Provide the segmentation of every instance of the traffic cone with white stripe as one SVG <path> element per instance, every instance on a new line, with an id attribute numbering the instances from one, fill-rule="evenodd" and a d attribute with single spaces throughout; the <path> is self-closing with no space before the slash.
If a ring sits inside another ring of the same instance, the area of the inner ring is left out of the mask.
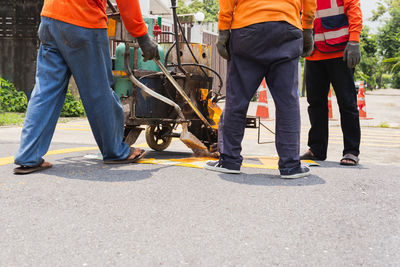
<path id="1" fill-rule="evenodd" d="M 367 118 L 366 107 L 365 94 L 365 90 L 364 81 L 359 81 L 361 82 L 357 82 L 359 86 L 359 88 L 357 98 L 357 103 L 359 114 L 359 118 L 362 119 L 373 119 L 371 118 Z"/>
<path id="2" fill-rule="evenodd" d="M 265 79 L 263 79 L 263 80 L 258 90 L 259 90 L 258 103 L 256 114 L 256 116 L 261 118 L 262 119 L 268 120 L 269 118 L 269 113 L 267 95 L 267 88 Z"/>

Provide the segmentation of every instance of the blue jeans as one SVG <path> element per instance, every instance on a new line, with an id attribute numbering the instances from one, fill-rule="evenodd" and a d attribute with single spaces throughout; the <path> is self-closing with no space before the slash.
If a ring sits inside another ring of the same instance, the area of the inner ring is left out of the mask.
<path id="1" fill-rule="evenodd" d="M 228 73 L 226 87 L 226 103 L 219 126 L 219 138 L 220 162 L 222 166 L 231 169 L 239 170 L 243 160 L 240 154 L 242 149 L 241 145 L 246 124 L 246 116 L 249 104 L 257 89 L 265 77 L 276 107 L 276 136 L 275 143 L 279 158 L 279 171 L 287 172 L 300 167 L 299 153 L 300 143 L 300 114 L 298 92 L 298 62 L 303 46 L 301 30 L 285 22 L 266 22 L 248 26 L 243 28 L 232 30 L 230 45 L 231 58 L 228 62 Z"/>
<path id="2" fill-rule="evenodd" d="M 122 106 L 118 97 L 110 87 L 113 83 L 112 66 L 109 51 L 109 43 L 106 29 L 90 29 L 80 27 L 45 17 L 42 17 L 39 33 L 41 44 L 38 54 L 37 60 L 36 83 L 29 102 L 24 125 L 22 130 L 20 147 L 15 157 L 15 164 L 30 166 L 40 165 L 43 161 L 43 156 L 47 153 L 66 95 L 71 74 L 74 76 L 93 134 L 101 152 L 104 160 L 115 160 L 127 158 L 130 152 L 130 148 L 123 140 L 124 123 Z"/>

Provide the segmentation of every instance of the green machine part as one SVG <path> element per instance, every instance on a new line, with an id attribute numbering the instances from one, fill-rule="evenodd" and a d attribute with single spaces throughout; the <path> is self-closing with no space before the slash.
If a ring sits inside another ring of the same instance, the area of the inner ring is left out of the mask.
<path id="1" fill-rule="evenodd" d="M 132 93 L 132 84 L 128 77 L 121 75 L 114 75 L 114 87 L 115 93 L 119 96 L 130 96 Z M 152 60 L 144 62 L 142 54 L 142 51 L 139 47 L 138 52 L 137 65 L 137 69 L 141 70 L 145 70 L 158 72 L 161 71 L 155 62 Z M 117 47 L 115 53 L 115 63 L 114 70 L 117 71 L 125 71 L 124 63 L 125 43 L 120 43 Z M 148 35 L 153 36 L 153 29 L 156 21 L 152 18 L 143 18 L 148 28 Z M 164 64 L 165 52 L 164 47 L 159 45 L 158 48 L 160 57 L 160 61 Z M 131 68 L 133 68 L 134 48 L 130 48 L 130 58 L 129 60 Z M 161 17 L 158 17 L 157 21 L 160 26 L 161 24 Z M 118 72 L 116 73 L 122 73 Z"/>

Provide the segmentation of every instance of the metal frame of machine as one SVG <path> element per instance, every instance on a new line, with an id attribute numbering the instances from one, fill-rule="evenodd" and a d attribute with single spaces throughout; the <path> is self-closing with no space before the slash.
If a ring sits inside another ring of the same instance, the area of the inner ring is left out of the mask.
<path id="1" fill-rule="evenodd" d="M 221 111 L 216 104 L 223 97 L 220 93 L 223 83 L 219 74 L 209 67 L 201 64 L 195 56 L 184 34 L 176 12 L 176 0 L 171 0 L 172 7 L 174 32 L 161 32 L 156 24 L 153 34 L 170 34 L 174 36 L 174 41 L 165 55 L 164 64 L 159 60 L 154 60 L 160 71 L 145 71 L 137 68 L 137 61 L 140 56 L 140 49 L 135 40 L 127 34 L 119 34 L 125 37 L 115 40 L 125 44 L 124 57 L 124 70 L 122 74 L 129 78 L 133 85 L 132 91 L 121 95 L 121 100 L 125 115 L 125 142 L 131 145 L 135 143 L 143 128 L 139 126 L 146 125 L 146 141 L 152 149 L 162 151 L 168 147 L 172 139 L 178 137 L 199 156 L 218 156 L 217 148 L 218 124 Z M 108 0 L 107 3 L 111 12 L 108 14 L 109 18 L 115 20 L 120 27 L 122 24 L 119 13 L 113 4 Z M 181 59 L 183 49 L 187 49 L 195 62 L 183 63 Z M 219 92 L 212 91 L 213 78 L 207 73 L 212 72 L 219 80 Z M 145 106 L 145 110 L 150 108 L 150 116 L 141 114 L 138 110 L 138 106 Z M 174 48 L 176 53 L 175 57 L 176 63 L 168 63 Z M 176 132 L 179 124 L 182 131 Z M 133 65 L 130 61 L 133 55 Z M 158 112 L 157 116 L 152 116 Z"/>

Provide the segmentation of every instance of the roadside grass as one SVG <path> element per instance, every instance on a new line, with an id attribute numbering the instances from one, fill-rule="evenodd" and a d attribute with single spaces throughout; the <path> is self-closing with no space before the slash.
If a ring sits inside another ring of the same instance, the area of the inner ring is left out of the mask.
<path id="1" fill-rule="evenodd" d="M 25 116 L 25 114 L 23 113 L 5 112 L 0 112 L 0 126 L 13 126 L 11 125 L 18 126 L 22 126 L 24 122 Z"/>
<path id="2" fill-rule="evenodd" d="M 400 126 L 391 126 L 386 122 L 382 122 L 381 124 L 373 126 L 365 126 L 363 127 L 377 128 L 381 128 L 396 129 L 400 129 Z"/>
<path id="3" fill-rule="evenodd" d="M 0 111 L 0 126 L 22 126 L 24 122 L 25 117 L 25 113 L 7 112 Z M 60 117 L 58 121 L 58 123 L 66 123 L 71 121 L 75 119 L 72 117 Z"/>
<path id="4" fill-rule="evenodd" d="M 390 128 L 389 124 L 385 122 L 381 123 L 378 127 L 383 128 Z"/>

